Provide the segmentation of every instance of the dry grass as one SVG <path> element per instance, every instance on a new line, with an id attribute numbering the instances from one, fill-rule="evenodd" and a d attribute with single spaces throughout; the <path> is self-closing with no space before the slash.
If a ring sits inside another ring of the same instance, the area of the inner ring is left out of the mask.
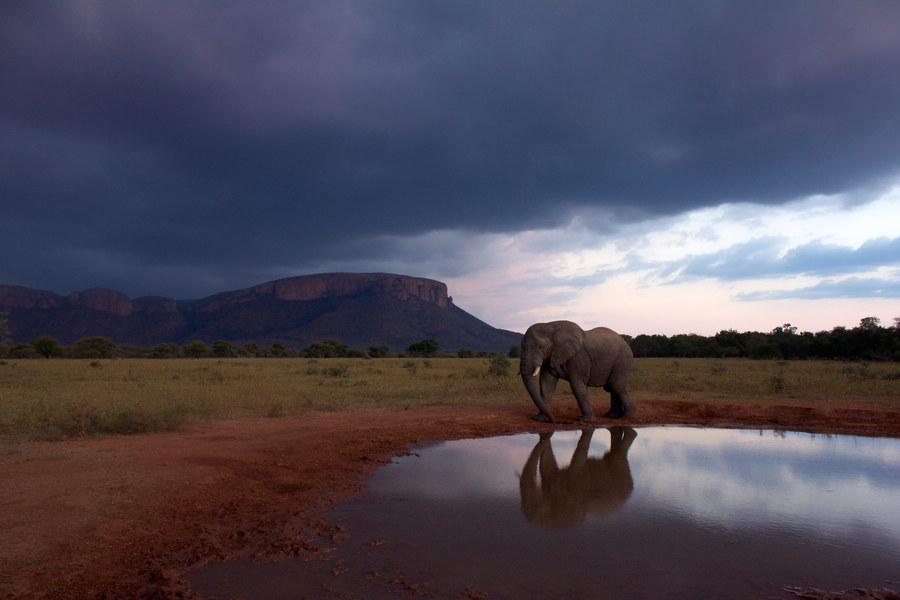
<path id="1" fill-rule="evenodd" d="M 54 439 L 109 433 L 133 433 L 176 429 L 186 423 L 246 417 L 276 417 L 310 411 L 334 411 L 368 409 L 402 410 L 427 406 L 479 405 L 490 406 L 530 403 L 516 373 L 518 362 L 512 360 L 506 376 L 491 375 L 487 359 L 231 359 L 136 360 L 18 360 L 0 364 L 0 436 Z M 663 398 L 710 402 L 778 403 L 811 406 L 846 404 L 850 400 L 855 407 L 900 410 L 900 367 L 895 363 L 849 363 L 818 361 L 758 361 L 735 359 L 639 359 L 632 374 L 631 389 L 637 402 Z M 572 394 L 563 384 L 556 391 L 560 398 Z"/>
<path id="2" fill-rule="evenodd" d="M 735 359 L 637 359 L 631 378 L 631 387 L 639 400 L 641 391 L 711 402 L 721 401 L 787 404 L 801 406 L 841 406 L 850 403 L 857 408 L 900 410 L 900 363 L 855 363 L 832 361 L 790 361 Z"/>
<path id="3" fill-rule="evenodd" d="M 35 438 L 50 439 L 106 433 L 131 433 L 174 429 L 185 423 L 231 418 L 269 416 L 274 417 L 308 411 L 332 411 L 379 408 L 399 410 L 425 406 L 487 402 L 521 400 L 521 384 L 511 376 L 499 377 L 488 374 L 489 359 L 230 359 L 136 360 L 22 360 L 0 365 L 0 435 L 24 435 Z"/>

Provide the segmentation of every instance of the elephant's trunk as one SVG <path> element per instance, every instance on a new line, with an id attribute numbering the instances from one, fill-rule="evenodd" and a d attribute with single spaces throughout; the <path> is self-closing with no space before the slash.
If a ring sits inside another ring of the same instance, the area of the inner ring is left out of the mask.
<path id="1" fill-rule="evenodd" d="M 531 398 L 536 406 L 540 411 L 551 423 L 556 422 L 547 405 L 543 400 L 541 390 L 539 375 L 540 368 L 538 367 L 533 374 L 526 372 L 520 373 L 524 384 Z"/>

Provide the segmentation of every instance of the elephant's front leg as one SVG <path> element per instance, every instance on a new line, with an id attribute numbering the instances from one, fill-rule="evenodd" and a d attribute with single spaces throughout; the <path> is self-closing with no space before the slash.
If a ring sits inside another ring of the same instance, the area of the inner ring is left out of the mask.
<path id="1" fill-rule="evenodd" d="M 558 378 L 547 369 L 542 369 L 539 376 L 539 390 L 542 399 L 548 409 L 551 405 L 554 392 L 558 382 Z M 551 421 L 543 412 L 539 412 L 532 418 L 535 420 L 545 422 Z"/>
<path id="2" fill-rule="evenodd" d="M 572 390 L 582 414 L 579 421 L 586 422 L 593 422 L 595 418 L 588 396 L 586 382 L 580 381 L 570 381 L 570 383 Z"/>

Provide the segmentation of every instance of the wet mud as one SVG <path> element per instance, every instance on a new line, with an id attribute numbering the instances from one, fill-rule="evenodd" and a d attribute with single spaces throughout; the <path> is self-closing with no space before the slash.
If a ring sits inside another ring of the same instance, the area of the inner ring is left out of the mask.
<path id="1" fill-rule="evenodd" d="M 524 404 L 502 408 L 435 408 L 397 412 L 314 413 L 295 417 L 225 422 L 189 427 L 180 432 L 45 443 L 27 442 L 0 457 L 0 532 L 0 598 L 184 598 L 194 596 L 183 575 L 204 565 L 228 559 L 271 561 L 289 558 L 326 558 L 335 546 L 348 542 L 349 533 L 328 517 L 327 507 L 361 494 L 366 478 L 393 456 L 405 455 L 413 445 L 432 441 L 579 428 L 577 411 L 559 415 L 561 423 L 551 426 L 531 422 L 532 408 Z M 900 413 L 839 408 L 822 409 L 769 405 L 737 405 L 660 401 L 640 403 L 638 415 L 627 420 L 629 425 L 682 424 L 734 427 L 743 426 L 900 437 Z M 388 584 L 411 596 L 427 593 L 422 581 L 393 579 Z M 483 597 L 480 589 L 463 587 L 462 597 Z M 622 423 L 598 419 L 597 427 Z"/>

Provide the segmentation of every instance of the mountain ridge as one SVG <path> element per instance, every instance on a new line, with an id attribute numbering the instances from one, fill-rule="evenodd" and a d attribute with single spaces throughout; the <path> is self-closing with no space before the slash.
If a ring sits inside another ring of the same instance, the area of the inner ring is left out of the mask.
<path id="1" fill-rule="evenodd" d="M 296 349 L 332 337 L 353 347 L 364 348 L 375 345 L 387 345 L 396 352 L 421 339 L 435 339 L 445 352 L 465 348 L 478 351 L 506 351 L 521 340 L 519 333 L 494 328 L 454 305 L 445 283 L 432 279 L 387 273 L 321 273 L 285 278 L 191 300 L 178 300 L 161 296 L 144 296 L 132 299 L 120 291 L 96 287 L 63 295 L 54 292 L 18 286 L 0 285 L 0 310 L 7 311 L 13 339 L 22 343 L 47 334 L 68 345 L 84 337 L 105 336 L 120 344 L 150 346 L 166 342 L 187 343 L 198 340 L 208 343 L 221 340 L 239 344 L 254 343 L 267 346 L 277 342 Z"/>

